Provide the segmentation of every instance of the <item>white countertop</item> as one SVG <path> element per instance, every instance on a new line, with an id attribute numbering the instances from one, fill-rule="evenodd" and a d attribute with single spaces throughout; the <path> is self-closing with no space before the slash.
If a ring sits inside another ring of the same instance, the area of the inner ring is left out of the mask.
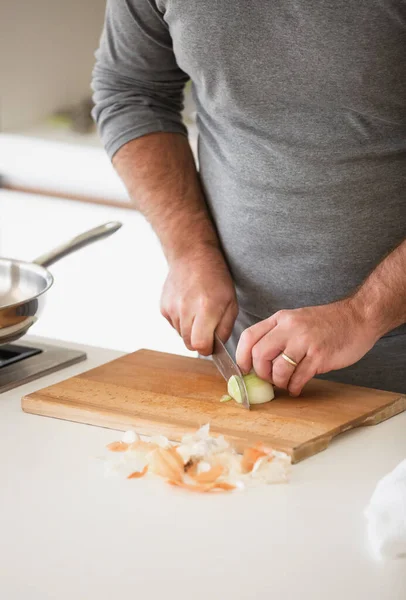
<path id="1" fill-rule="evenodd" d="M 84 348 L 88 353 L 88 361 L 0 395 L 0 598 L 7 600 L 108 600 L 126 598 L 193 600 L 270 600 L 404 600 L 406 596 L 406 561 L 377 563 L 369 555 L 363 511 L 378 480 L 406 457 L 406 413 L 377 426 L 348 432 L 324 452 L 293 467 L 292 483 L 213 497 L 188 494 L 156 481 L 133 481 L 104 478 L 98 456 L 102 453 L 104 445 L 118 438 L 114 431 L 24 414 L 19 405 L 23 395 L 117 357 L 120 353 L 94 348 Z"/>

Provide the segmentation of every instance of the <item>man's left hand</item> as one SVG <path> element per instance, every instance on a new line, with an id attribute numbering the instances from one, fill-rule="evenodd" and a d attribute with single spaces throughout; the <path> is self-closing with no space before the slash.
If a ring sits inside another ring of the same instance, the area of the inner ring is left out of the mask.
<path id="1" fill-rule="evenodd" d="M 275 386 L 287 389 L 291 395 L 296 396 L 300 394 L 305 384 L 315 375 L 346 367 L 360 360 L 373 346 L 379 337 L 365 317 L 364 312 L 354 305 L 351 298 L 325 305 L 280 311 L 247 329 L 242 333 L 236 352 L 237 363 L 245 374 L 253 368 L 260 378 L 271 381 Z M 281 356 L 282 352 L 298 365 L 291 364 Z"/>

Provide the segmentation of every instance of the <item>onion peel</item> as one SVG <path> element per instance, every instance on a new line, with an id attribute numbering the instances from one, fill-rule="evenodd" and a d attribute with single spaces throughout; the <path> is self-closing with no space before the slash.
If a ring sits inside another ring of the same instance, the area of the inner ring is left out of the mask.
<path id="1" fill-rule="evenodd" d="M 219 464 L 212 467 L 209 471 L 198 473 L 196 475 L 192 475 L 189 471 L 188 474 L 198 483 L 215 483 L 220 476 L 224 473 L 224 468 Z"/>
<path id="2" fill-rule="evenodd" d="M 222 481 L 224 482 L 216 482 L 215 487 L 216 489 L 220 489 L 224 491 L 231 491 L 236 489 L 236 486 L 229 483 Z"/>
<path id="3" fill-rule="evenodd" d="M 113 453 L 120 453 L 115 457 L 109 457 L 108 462 L 116 471 L 126 469 L 125 478 L 136 479 L 143 477 L 148 473 L 152 473 L 162 478 L 170 484 L 196 493 L 216 493 L 222 491 L 227 492 L 250 485 L 277 483 L 289 481 L 291 459 L 286 453 L 276 451 L 261 441 L 246 447 L 242 456 L 224 440 L 223 436 L 215 437 L 209 435 L 209 426 L 205 425 L 194 434 L 185 434 L 180 445 L 171 444 L 166 448 L 153 440 L 147 441 L 138 439 L 131 441 L 137 434 L 131 436 L 127 435 L 128 441 L 123 440 L 110 443 L 106 448 Z"/>
<path id="4" fill-rule="evenodd" d="M 133 451 L 148 452 L 152 451 L 159 447 L 157 444 L 141 440 L 137 440 L 129 445 L 129 450 Z"/>
<path id="5" fill-rule="evenodd" d="M 258 442 L 252 447 L 263 452 L 267 455 L 271 455 L 274 451 L 272 447 L 267 446 L 262 442 Z"/>
<path id="6" fill-rule="evenodd" d="M 167 483 L 173 486 L 179 487 L 187 490 L 192 492 L 203 493 L 208 493 L 212 491 L 231 491 L 235 489 L 235 486 L 232 485 L 225 482 L 206 483 L 194 484 L 189 484 L 182 481 L 170 480 L 170 478 Z"/>
<path id="7" fill-rule="evenodd" d="M 145 465 L 142 471 L 136 471 L 128 475 L 127 479 L 134 479 L 144 477 L 148 470 L 148 465 Z"/>
<path id="8" fill-rule="evenodd" d="M 174 448 L 166 449 L 158 447 L 151 454 L 149 458 L 149 464 L 151 471 L 157 475 L 177 481 L 183 481 L 184 465 L 183 460 Z"/>
<path id="9" fill-rule="evenodd" d="M 110 443 L 105 447 L 112 452 L 124 452 L 128 450 L 129 446 L 126 442 L 118 441 Z"/>
<path id="10" fill-rule="evenodd" d="M 199 461 L 194 461 L 190 460 L 184 467 L 184 471 L 193 478 L 194 477 L 198 474 L 198 467 Z"/>
<path id="11" fill-rule="evenodd" d="M 269 455 L 261 449 L 254 447 L 249 447 L 244 450 L 243 456 L 241 462 L 241 468 L 243 473 L 249 473 L 252 471 L 257 460 L 264 457 Z"/>

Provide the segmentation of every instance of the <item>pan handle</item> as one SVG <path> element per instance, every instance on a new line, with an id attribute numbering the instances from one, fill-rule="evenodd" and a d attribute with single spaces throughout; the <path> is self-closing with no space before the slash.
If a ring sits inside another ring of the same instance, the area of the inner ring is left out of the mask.
<path id="1" fill-rule="evenodd" d="M 78 236 L 37 258 L 37 259 L 32 262 L 46 268 L 62 258 L 91 243 L 109 236 L 121 228 L 122 223 L 118 222 L 108 222 L 79 235 Z"/>

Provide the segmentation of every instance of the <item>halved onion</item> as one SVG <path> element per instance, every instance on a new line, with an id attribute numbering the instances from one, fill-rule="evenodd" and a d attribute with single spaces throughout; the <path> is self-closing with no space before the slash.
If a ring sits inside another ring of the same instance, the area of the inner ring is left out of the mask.
<path id="1" fill-rule="evenodd" d="M 253 405 L 267 403 L 274 399 L 274 390 L 272 384 L 259 378 L 255 373 L 250 373 L 243 376 L 247 391 L 249 403 Z M 236 402 L 241 404 L 242 400 L 237 377 L 233 376 L 229 379 L 227 389 L 229 394 Z"/>

